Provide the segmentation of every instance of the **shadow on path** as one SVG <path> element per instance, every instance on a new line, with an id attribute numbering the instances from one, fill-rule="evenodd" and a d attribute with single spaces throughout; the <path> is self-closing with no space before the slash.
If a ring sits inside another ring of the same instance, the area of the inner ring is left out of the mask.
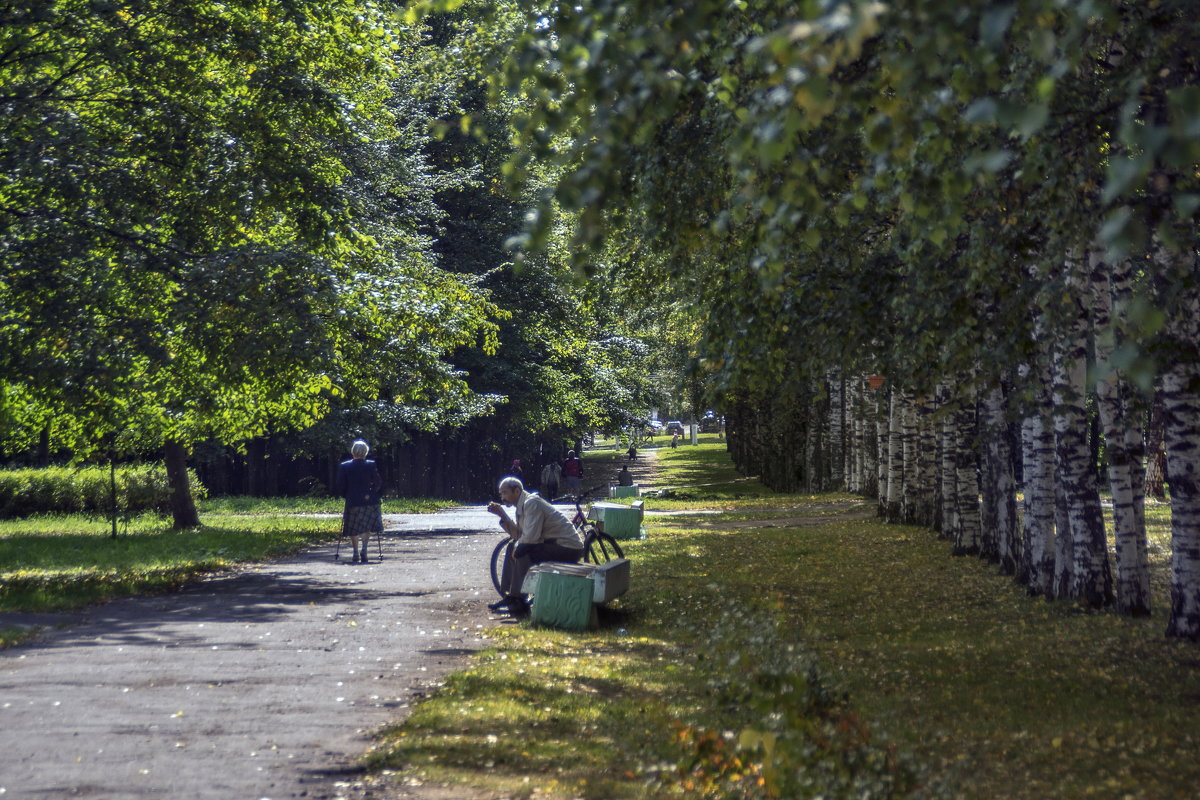
<path id="1" fill-rule="evenodd" d="M 428 692 L 480 645 L 489 621 L 484 603 L 491 597 L 486 563 L 496 537 L 494 519 L 480 507 L 433 515 L 387 515 L 382 560 L 359 566 L 334 557 L 336 543 L 321 545 L 283 559 L 205 578 L 171 594 L 121 599 L 70 615 L 37 615 L 72 625 L 45 631 L 32 643 L 0 652 L 0 791 L 15 797 L 159 798 L 172 795 L 190 798 L 312 798 L 348 796 L 346 783 L 362 775 L 356 761 L 370 744 L 370 731 L 403 717 L 412 699 Z"/>

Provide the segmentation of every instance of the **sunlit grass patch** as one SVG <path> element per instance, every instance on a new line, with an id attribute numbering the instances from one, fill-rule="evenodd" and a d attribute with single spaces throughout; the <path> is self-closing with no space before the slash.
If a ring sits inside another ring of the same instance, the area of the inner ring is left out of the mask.
<path id="1" fill-rule="evenodd" d="M 646 767 L 667 756 L 671 729 L 665 721 L 685 711 L 685 700 L 664 690 L 664 680 L 681 667 L 663 643 L 644 637 L 619 637 L 612 631 L 582 635 L 517 629 L 499 634 L 499 649 L 483 654 L 471 670 L 453 675 L 434 699 L 419 706 L 403 726 L 388 732 L 370 760 L 373 767 L 403 769 L 407 775 L 446 784 L 464 783 L 491 791 L 527 796 L 531 792 L 551 796 L 607 798 L 643 797 Z"/>
<path id="2" fill-rule="evenodd" d="M 1194 721 L 1200 690 L 1200 659 L 1194 646 L 1163 638 L 1170 536 L 1168 508 L 1151 504 L 1147 510 L 1156 613 L 1148 619 L 1134 620 L 1031 597 L 989 563 L 950 555 L 950 545 L 926 529 L 880 523 L 870 516 L 873 504 L 850 495 L 756 497 L 750 494 L 698 500 L 646 499 L 648 510 L 714 512 L 647 516 L 648 539 L 626 545 L 634 566 L 632 590 L 617 603 L 623 616 L 598 633 L 562 634 L 520 626 L 504 629 L 474 678 L 458 677 L 382 742 L 375 761 L 434 782 L 469 784 L 513 797 L 604 798 L 917 797 L 1014 798 L 1077 797 L 1186 798 L 1200 781 L 1200 743 Z M 561 703 L 563 686 L 608 688 L 583 706 Z M 552 686 L 552 702 L 543 703 L 529 687 Z M 586 668 L 562 663 L 586 656 Z M 616 625 L 628 627 L 629 638 L 615 636 Z M 792 516 L 804 524 L 778 526 Z"/>
<path id="3" fill-rule="evenodd" d="M 627 554 L 634 563 L 634 588 L 615 605 L 620 612 L 598 631 L 572 635 L 520 626 L 497 631 L 497 649 L 454 677 L 403 724 L 385 734 L 371 758 L 372 768 L 399 770 L 404 778 L 470 786 L 508 795 L 601 798 L 759 796 L 772 785 L 789 797 L 806 792 L 845 796 L 867 788 L 901 792 L 916 785 L 917 768 L 896 753 L 876 744 L 843 698 L 828 689 L 806 647 L 784 638 L 782 594 L 757 585 L 754 540 L 718 532 L 696 530 L 674 523 L 654 528 L 648 540 L 628 543 Z M 788 498 L 789 503 L 804 508 L 810 498 Z"/>
<path id="4" fill-rule="evenodd" d="M 280 555 L 337 535 L 337 520 L 287 515 L 206 513 L 201 527 L 185 531 L 173 530 L 169 519 L 153 514 L 139 515 L 119 524 L 117 539 L 110 538 L 111 527 L 107 520 L 82 515 L 44 516 L 0 522 L 0 611 L 46 611 L 76 608 L 116 596 L 172 589 L 201 573 Z"/>
<path id="5" fill-rule="evenodd" d="M 200 505 L 201 514 L 257 514 L 276 515 L 284 513 L 342 513 L 345 500 L 336 497 L 322 496 L 278 497 L 224 496 L 204 500 Z M 384 513 L 431 513 L 456 505 L 455 501 L 430 498 L 385 498 L 381 507 Z"/>
<path id="6" fill-rule="evenodd" d="M 810 543 L 803 561 L 781 578 L 797 636 L 812 646 L 831 675 L 891 738 L 963 785 L 965 796 L 1030 798 L 1083 796 L 1188 797 L 1200 775 L 1193 713 L 1200 685 L 1194 648 L 1164 640 L 1162 607 L 1150 620 L 1131 620 L 1108 613 L 1083 613 L 1070 604 L 1036 600 L 978 559 L 949 557 L 947 544 L 925 529 L 856 521 L 803 532 Z M 1155 768 L 1175 761 L 1170 769 Z"/>

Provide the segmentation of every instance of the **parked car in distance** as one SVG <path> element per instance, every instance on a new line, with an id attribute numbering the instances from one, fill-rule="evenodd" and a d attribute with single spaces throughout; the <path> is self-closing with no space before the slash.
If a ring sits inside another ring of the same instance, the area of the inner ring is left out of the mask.
<path id="1" fill-rule="evenodd" d="M 666 434 L 677 434 L 681 436 L 684 435 L 684 427 L 681 421 L 668 421 L 666 424 Z"/>

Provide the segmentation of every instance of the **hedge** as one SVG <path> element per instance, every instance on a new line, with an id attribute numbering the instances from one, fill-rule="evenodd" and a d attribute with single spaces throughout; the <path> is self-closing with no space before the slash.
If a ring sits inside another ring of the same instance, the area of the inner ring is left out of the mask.
<path id="1" fill-rule="evenodd" d="M 20 517 L 41 513 L 108 513 L 111 509 L 109 467 L 50 467 L 38 469 L 0 470 L 0 518 Z M 121 513 L 151 511 L 170 512 L 170 500 L 166 470 L 161 466 L 118 467 L 116 474 L 117 506 Z M 208 493 L 195 474 L 188 471 L 193 497 L 198 500 L 204 498 Z"/>

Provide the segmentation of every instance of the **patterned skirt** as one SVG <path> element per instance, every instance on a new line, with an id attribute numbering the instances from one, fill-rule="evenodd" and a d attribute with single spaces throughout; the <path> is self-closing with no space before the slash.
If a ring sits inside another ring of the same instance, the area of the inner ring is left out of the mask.
<path id="1" fill-rule="evenodd" d="M 371 533 L 381 533 L 383 528 L 381 505 L 345 507 L 343 521 L 342 535 L 355 537 Z"/>

